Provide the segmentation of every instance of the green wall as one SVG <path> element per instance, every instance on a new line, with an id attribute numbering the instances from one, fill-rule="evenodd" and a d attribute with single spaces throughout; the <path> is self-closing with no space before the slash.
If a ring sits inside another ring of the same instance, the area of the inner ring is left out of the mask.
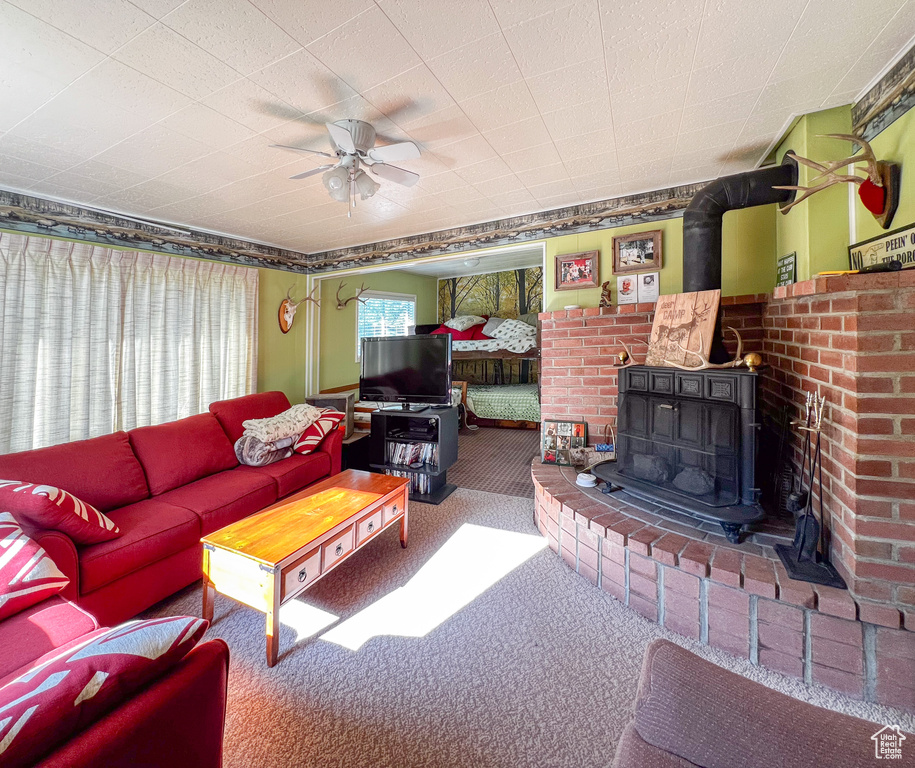
<path id="1" fill-rule="evenodd" d="M 321 390 L 357 383 L 359 378 L 359 364 L 355 361 L 356 347 L 356 302 L 351 302 L 342 310 L 336 309 L 336 291 L 342 281 L 347 285 L 341 293 L 342 297 L 350 297 L 363 284 L 370 290 L 417 295 L 416 324 L 427 324 L 436 322 L 437 308 L 437 279 L 398 271 L 388 271 L 321 280 L 319 384 Z"/>
<path id="2" fill-rule="evenodd" d="M 277 270 L 259 269 L 257 390 L 261 392 L 279 390 L 285 393 L 292 403 L 302 403 L 306 394 L 306 312 L 307 304 L 300 304 L 292 327 L 287 334 L 283 334 L 278 324 L 278 312 L 281 301 L 286 298 L 287 291 L 295 286 L 293 297 L 299 299 L 305 292 L 306 276 Z"/>

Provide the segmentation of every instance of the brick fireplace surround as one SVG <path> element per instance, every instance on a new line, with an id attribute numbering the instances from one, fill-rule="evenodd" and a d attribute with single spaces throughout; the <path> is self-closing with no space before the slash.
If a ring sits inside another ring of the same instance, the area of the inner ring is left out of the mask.
<path id="1" fill-rule="evenodd" d="M 773 294 L 722 298 L 722 324 L 740 329 L 746 351 L 762 351 L 766 368 L 760 371 L 760 406 L 764 422 L 775 423 L 786 407 L 793 416 L 801 414 L 805 391 L 818 389 L 827 399 L 823 446 L 824 500 L 833 561 L 850 586 L 849 592 L 791 581 L 766 540 L 735 547 L 712 531 L 686 526 L 647 503 L 576 488 L 573 472 L 535 462 L 532 469 L 536 491 L 535 521 L 552 548 L 575 570 L 653 621 L 773 669 L 862 698 L 915 711 L 915 270 L 901 273 L 823 277 L 775 290 Z M 614 358 L 623 339 L 641 361 L 652 325 L 653 303 L 542 313 L 542 418 L 586 419 L 591 443 L 601 442 L 606 424 L 615 423 L 617 386 Z M 799 465 L 800 444 L 791 446 Z"/>

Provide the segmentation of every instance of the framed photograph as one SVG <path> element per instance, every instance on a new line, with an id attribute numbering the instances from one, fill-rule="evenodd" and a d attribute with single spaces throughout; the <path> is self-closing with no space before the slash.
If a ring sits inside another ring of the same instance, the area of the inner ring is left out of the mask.
<path id="1" fill-rule="evenodd" d="M 662 266 L 662 230 L 643 232 L 613 238 L 613 274 L 628 274 L 660 270 Z"/>
<path id="2" fill-rule="evenodd" d="M 578 451 L 586 447 L 587 441 L 587 426 L 586 422 L 551 420 L 544 420 L 542 424 L 541 449 L 541 459 L 543 463 L 570 466 L 574 466 L 573 459 Z"/>
<path id="3" fill-rule="evenodd" d="M 556 255 L 555 260 L 555 290 L 568 290 L 592 287 L 597 287 L 599 283 L 599 251 L 591 251 L 565 255 Z"/>

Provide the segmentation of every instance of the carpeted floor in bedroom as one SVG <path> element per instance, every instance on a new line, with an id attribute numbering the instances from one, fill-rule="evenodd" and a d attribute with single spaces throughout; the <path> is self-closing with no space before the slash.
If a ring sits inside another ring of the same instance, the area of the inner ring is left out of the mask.
<path id="1" fill-rule="evenodd" d="M 410 504 L 410 548 L 402 550 L 394 526 L 297 599 L 282 608 L 281 662 L 272 669 L 265 667 L 264 615 L 226 598 L 217 596 L 215 621 L 207 636 L 225 638 L 231 649 L 225 764 L 228 768 L 357 768 L 572 767 L 608 765 L 631 708 L 644 648 L 655 637 L 666 637 L 751 678 L 814 703 L 913 730 L 915 717 L 849 699 L 822 688 L 807 689 L 800 683 L 674 635 L 645 620 L 574 573 L 547 548 L 532 523 L 531 500 L 461 488 L 440 506 Z M 148 615 L 200 614 L 199 584 L 156 606 Z"/>

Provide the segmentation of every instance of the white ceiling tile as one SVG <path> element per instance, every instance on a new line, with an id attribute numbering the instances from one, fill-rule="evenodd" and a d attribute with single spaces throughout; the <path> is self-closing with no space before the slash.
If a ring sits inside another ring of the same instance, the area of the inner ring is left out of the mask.
<path id="1" fill-rule="evenodd" d="M 262 132 L 286 123 L 294 118 L 303 116 L 303 112 L 278 98 L 273 94 L 250 80 L 244 79 L 233 83 L 203 99 L 201 103 L 255 131 Z"/>
<path id="2" fill-rule="evenodd" d="M 37 183 L 36 178 L 30 175 L 26 176 L 22 176 L 7 171 L 0 165 L 0 185 L 4 190 L 16 192 L 28 192 L 30 188 L 33 184 Z"/>
<path id="3" fill-rule="evenodd" d="M 508 153 L 550 142 L 552 138 L 541 117 L 537 116 L 492 130 L 483 134 L 487 140 L 498 153 Z"/>
<path id="4" fill-rule="evenodd" d="M 455 105 L 437 111 L 410 122 L 402 124 L 410 139 L 433 149 L 437 146 L 442 146 L 458 140 L 478 135 L 478 130 L 459 106 Z"/>
<path id="5" fill-rule="evenodd" d="M 572 0 L 489 0 L 489 4 L 494 12 L 500 24 L 504 28 L 509 27 L 522 22 L 551 12 L 560 7 L 571 4 Z"/>
<path id="6" fill-rule="evenodd" d="M 355 90 L 362 92 L 418 66 L 421 62 L 420 58 L 396 28 L 378 7 L 372 7 L 309 45 L 308 50 L 330 70 Z M 367 51 L 372 51 L 372 56 L 363 55 Z"/>
<path id="7" fill-rule="evenodd" d="M 675 137 L 679 131 L 682 110 L 679 109 L 669 113 L 642 119 L 629 123 L 615 125 L 615 135 L 619 149 L 629 148 L 671 137 Z"/>
<path id="8" fill-rule="evenodd" d="M 727 160 L 734 146 L 734 141 L 725 144 L 708 146 L 690 151 L 681 151 L 673 158 L 671 169 L 675 171 L 709 165 L 721 164 Z"/>
<path id="9" fill-rule="evenodd" d="M 722 175 L 721 170 L 724 163 L 712 163 L 708 164 L 684 169 L 672 169 L 669 180 L 670 186 L 690 184 L 713 180 Z"/>
<path id="10" fill-rule="evenodd" d="M 97 159 L 102 162 L 142 174 L 158 175 L 210 153 L 212 149 L 204 143 L 170 130 L 160 125 L 155 125 L 134 135 L 98 155 Z"/>
<path id="11" fill-rule="evenodd" d="M 514 152 L 503 154 L 502 158 L 510 169 L 514 172 L 519 172 L 547 165 L 555 165 L 561 163 L 562 159 L 555 144 L 550 142 Z"/>
<path id="12" fill-rule="evenodd" d="M 93 198 L 114 193 L 124 188 L 125 184 L 116 184 L 83 176 L 68 169 L 44 180 L 50 184 L 63 186 L 79 193 L 76 199 L 86 199 Z"/>
<path id="13" fill-rule="evenodd" d="M 709 101 L 695 104 L 688 101 L 683 113 L 682 130 L 687 131 L 697 130 L 703 127 L 745 118 L 752 112 L 763 89 L 758 88 Z"/>
<path id="14" fill-rule="evenodd" d="M 157 23 L 113 53 L 113 58 L 194 99 L 200 99 L 239 79 L 242 75 L 206 51 L 161 23 Z"/>
<path id="15" fill-rule="evenodd" d="M 579 196 L 582 203 L 588 203 L 606 200 L 618 196 L 622 193 L 620 184 L 610 184 L 585 190 L 579 190 Z"/>
<path id="16" fill-rule="evenodd" d="M 127 0 L 6 0 L 12 4 L 92 47 L 109 54 L 154 23 L 155 19 Z"/>
<path id="17" fill-rule="evenodd" d="M 744 0 L 718 0 L 707 5 L 702 22 L 702 29 L 694 65 L 698 68 L 713 65 L 720 61 L 744 57 L 755 62 L 755 66 L 768 70 L 785 46 L 806 5 L 795 0 L 771 0 L 765 3 L 748 3 Z"/>
<path id="18" fill-rule="evenodd" d="M 460 102 L 522 79 L 521 73 L 503 36 L 499 33 L 479 40 L 428 60 L 428 66 L 454 99 Z"/>
<path id="19" fill-rule="evenodd" d="M 587 158 L 602 153 L 612 153 L 615 157 L 615 143 L 614 132 L 608 128 L 582 134 L 557 141 L 556 146 L 562 159 L 566 161 L 575 160 L 583 157 Z"/>
<path id="20" fill-rule="evenodd" d="M 4 154 L 0 151 L 0 170 L 3 174 L 25 178 L 28 177 L 33 181 L 46 179 L 59 173 L 59 170 L 43 164 L 38 163 L 25 159 Z"/>
<path id="21" fill-rule="evenodd" d="M 483 132 L 492 130 L 523 119 L 539 116 L 539 110 L 524 80 L 509 84 L 460 102 L 460 106 L 479 131 Z"/>
<path id="22" fill-rule="evenodd" d="M 417 184 L 421 188 L 431 193 L 438 193 L 466 186 L 466 182 L 454 172 L 448 171 L 440 174 L 422 176 Z M 2 140 L 0 140 L 0 147 L 2 147 Z"/>
<path id="23" fill-rule="evenodd" d="M 535 101 L 543 111 L 553 111 L 589 101 L 607 92 L 608 86 L 603 56 L 599 58 L 570 66 L 561 68 L 535 76 L 529 76 L 526 81 Z"/>
<path id="24" fill-rule="evenodd" d="M 309 44 L 315 40 L 341 26 L 361 13 L 374 7 L 373 0 L 336 0 L 332 3 L 294 2 L 287 0 L 251 0 L 252 3 L 288 34 L 303 46 Z"/>
<path id="25" fill-rule="evenodd" d="M 687 154 L 694 151 L 700 151 L 709 147 L 716 147 L 733 144 L 740 134 L 746 123 L 744 119 L 713 126 L 693 131 L 681 131 L 678 137 L 677 148 L 678 154 Z"/>
<path id="26" fill-rule="evenodd" d="M 543 113 L 543 119 L 554 141 L 558 141 L 578 135 L 582 133 L 609 126 L 613 124 L 609 98 L 605 95 L 597 99 L 567 108 Z"/>
<path id="27" fill-rule="evenodd" d="M 208 144 L 212 150 L 217 150 L 253 137 L 257 135 L 254 131 L 198 102 L 174 113 L 158 123 L 164 127 Z"/>
<path id="28" fill-rule="evenodd" d="M 564 164 L 559 163 L 551 165 L 543 166 L 519 172 L 516 175 L 529 190 L 533 187 L 547 183 L 556 182 L 563 182 L 569 180 L 569 174 Z"/>
<path id="29" fill-rule="evenodd" d="M 251 74 L 250 79 L 271 93 L 277 98 L 304 113 L 324 110 L 333 105 L 353 97 L 357 94 L 351 87 L 336 78 L 332 72 L 305 49 L 300 50 L 265 68 Z"/>
<path id="30" fill-rule="evenodd" d="M 681 0 L 673 4 L 667 0 L 640 0 L 622 3 L 617 0 L 599 0 L 604 40 L 606 45 L 615 47 L 635 45 L 642 45 L 646 49 L 654 43 L 659 33 L 665 34 L 680 31 L 692 25 L 700 18 L 705 4 L 703 0 Z"/>
<path id="31" fill-rule="evenodd" d="M 495 157 L 478 163 L 462 167 L 456 170 L 456 173 L 468 183 L 475 186 L 480 190 L 480 184 L 495 178 L 511 176 L 516 183 L 517 181 L 508 165 L 499 157 Z"/>
<path id="32" fill-rule="evenodd" d="M 366 100 L 400 126 L 411 124 L 427 116 L 453 106 L 455 101 L 425 65 L 420 65 L 398 75 L 385 82 L 367 90 L 363 94 Z"/>
<path id="33" fill-rule="evenodd" d="M 531 77 L 574 64 L 601 59 L 603 55 L 598 5 L 592 0 L 583 0 L 503 29 L 502 31 L 525 77 Z M 583 68 L 596 65 L 592 64 L 582 64 Z M 603 72 L 602 62 L 598 68 Z"/>
<path id="34" fill-rule="evenodd" d="M 0 104 L 4 105 L 0 113 L 0 130 L 9 130 L 63 90 L 67 84 L 63 82 L 55 81 L 40 73 L 20 70 L 17 77 L 11 70 L 0 71 Z"/>
<path id="35" fill-rule="evenodd" d="M 645 39 L 638 38 L 617 43 L 606 42 L 606 24 L 605 29 L 605 54 L 610 92 L 652 88 L 656 82 L 667 80 L 689 73 L 698 39 L 700 24 L 696 21 L 681 28 L 660 28 Z"/>
<path id="36" fill-rule="evenodd" d="M 528 189 L 535 198 L 541 201 L 545 198 L 554 198 L 558 196 L 568 196 L 576 201 L 578 200 L 578 193 L 570 178 L 566 178 L 535 185 L 528 186 Z"/>
<path id="37" fill-rule="evenodd" d="M 695 69 L 692 73 L 687 96 L 687 104 L 697 104 L 714 101 L 722 97 L 759 89 L 765 86 L 771 72 L 771 68 L 749 56 L 741 56 L 733 59 L 722 60 L 712 65 Z M 738 72 L 742 73 L 739 78 L 734 75 Z M 769 64 L 774 64 L 774 60 Z"/>
<path id="38" fill-rule="evenodd" d="M 451 0 L 379 0 L 378 5 L 419 54 L 424 58 L 428 59 L 472 42 L 498 31 L 498 23 L 487 3 L 462 3 Z"/>
<path id="39" fill-rule="evenodd" d="M 600 144 L 594 144 L 594 152 L 585 152 L 576 157 L 564 160 L 564 165 L 569 175 L 575 177 L 586 176 L 596 172 L 618 174 L 620 161 L 616 151 L 600 152 Z"/>
<path id="40" fill-rule="evenodd" d="M 161 18 L 183 4 L 187 0 L 129 0 L 135 5 L 143 11 L 157 19 Z"/>
<path id="41" fill-rule="evenodd" d="M 36 164 L 63 170 L 78 164 L 89 157 L 84 153 L 72 151 L 54 144 L 47 144 L 10 133 L 6 133 L 0 137 L 0 154 L 29 161 Z"/>
<path id="42" fill-rule="evenodd" d="M 575 176 L 571 178 L 574 187 L 581 194 L 588 195 L 591 199 L 595 199 L 602 193 L 601 190 L 605 190 L 616 187 L 620 181 L 619 173 L 607 172 L 597 172 L 583 176 Z"/>
<path id="43" fill-rule="evenodd" d="M 104 183 L 120 188 L 126 188 L 147 180 L 145 176 L 93 159 L 71 166 L 68 171 L 87 179 Z"/>
<path id="44" fill-rule="evenodd" d="M 684 74 L 656 83 L 656 87 L 611 93 L 611 101 L 614 123 L 625 123 L 670 112 L 683 106 L 686 95 L 689 76 Z"/>
<path id="45" fill-rule="evenodd" d="M 243 74 L 248 74 L 265 67 L 299 49 L 300 45 L 260 11 L 245 0 L 189 0 L 163 18 L 163 22 L 180 34 L 192 41 Z"/>
<path id="46" fill-rule="evenodd" d="M 496 152 L 483 136 L 477 135 L 448 145 L 438 149 L 433 153 L 447 168 L 454 169 L 479 162 L 496 156 Z"/>

